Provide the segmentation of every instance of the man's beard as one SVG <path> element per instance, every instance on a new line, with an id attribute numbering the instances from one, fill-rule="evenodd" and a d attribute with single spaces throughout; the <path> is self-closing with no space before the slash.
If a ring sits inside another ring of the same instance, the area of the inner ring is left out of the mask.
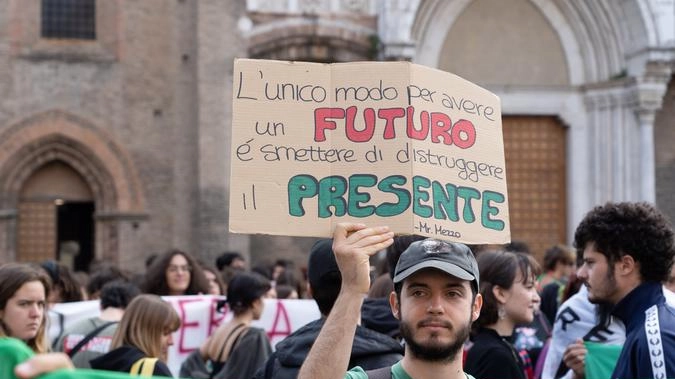
<path id="1" fill-rule="evenodd" d="M 612 303 L 609 298 L 617 291 L 617 286 L 616 279 L 614 275 L 614 266 L 612 263 L 609 267 L 604 284 L 603 293 L 601 294 L 592 294 L 592 290 L 595 288 L 589 288 L 587 296 L 590 303 L 595 304 L 610 304 Z"/>
<path id="2" fill-rule="evenodd" d="M 470 331 L 471 321 L 457 329 L 454 335 L 454 340 L 444 345 L 440 345 L 435 341 L 425 344 L 419 342 L 414 339 L 414 331 L 410 324 L 401 317 L 400 326 L 400 332 L 411 352 L 414 357 L 424 361 L 435 362 L 447 362 L 452 361 L 455 357 L 463 348 L 464 343 L 468 339 Z M 446 326 L 451 333 L 456 329 L 448 322 Z M 426 321 L 418 322 L 418 327 Z M 435 338 L 432 335 L 431 339 Z"/>

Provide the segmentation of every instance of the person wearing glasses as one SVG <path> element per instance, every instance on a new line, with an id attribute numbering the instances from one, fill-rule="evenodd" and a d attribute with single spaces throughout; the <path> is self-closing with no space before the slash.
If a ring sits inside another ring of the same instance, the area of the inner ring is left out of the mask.
<path id="1" fill-rule="evenodd" d="M 179 250 L 171 250 L 158 256 L 148 268 L 145 276 L 145 280 L 142 286 L 143 292 L 163 296 L 174 296 L 204 294 L 209 294 L 209 282 L 199 264 L 190 254 Z"/>

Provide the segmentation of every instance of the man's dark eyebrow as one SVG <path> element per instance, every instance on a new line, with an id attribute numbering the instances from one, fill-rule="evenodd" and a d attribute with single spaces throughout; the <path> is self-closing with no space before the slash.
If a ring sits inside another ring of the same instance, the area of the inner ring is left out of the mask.
<path id="1" fill-rule="evenodd" d="M 457 289 L 461 291 L 462 292 L 467 291 L 467 289 L 468 288 L 464 287 L 463 283 L 459 282 L 461 283 L 448 283 L 445 287 L 445 289 Z"/>
<path id="2" fill-rule="evenodd" d="M 419 287 L 427 288 L 429 287 L 426 283 L 420 282 L 412 282 L 406 286 L 408 287 L 406 288 Z"/>
<path id="3" fill-rule="evenodd" d="M 452 283 L 447 283 L 444 288 L 458 288 L 465 289 L 464 285 L 463 287 L 463 282 L 450 282 Z M 423 282 L 413 282 L 409 284 L 408 284 L 407 288 L 413 288 L 413 287 L 417 288 L 421 287 L 426 288 L 430 287 L 425 283 Z"/>

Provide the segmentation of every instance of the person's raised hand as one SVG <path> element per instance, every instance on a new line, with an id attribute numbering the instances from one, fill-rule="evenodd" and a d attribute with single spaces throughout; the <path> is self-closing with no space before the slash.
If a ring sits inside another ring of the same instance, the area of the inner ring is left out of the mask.
<path id="1" fill-rule="evenodd" d="M 573 370 L 574 374 L 574 378 L 580 379 L 585 377 L 585 358 L 587 351 L 582 339 L 577 339 L 574 343 L 570 344 L 566 349 L 563 355 L 563 361 L 569 368 Z"/>
<path id="2" fill-rule="evenodd" d="M 61 369 L 73 369 L 74 367 L 73 363 L 67 355 L 63 353 L 45 353 L 35 355 L 26 361 L 16 366 L 14 370 L 15 375 L 19 378 L 25 379 L 34 378 L 42 374 Z"/>
<path id="3" fill-rule="evenodd" d="M 333 249 L 342 277 L 342 291 L 365 294 L 368 292 L 370 285 L 370 267 L 369 258 L 377 252 L 390 246 L 393 242 L 394 233 L 390 231 L 388 226 L 368 227 L 364 224 L 350 223 L 338 223 L 333 234 Z"/>

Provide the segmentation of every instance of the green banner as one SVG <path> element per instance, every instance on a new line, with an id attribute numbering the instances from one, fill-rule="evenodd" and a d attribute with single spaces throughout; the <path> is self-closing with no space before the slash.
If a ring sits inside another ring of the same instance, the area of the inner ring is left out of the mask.
<path id="1" fill-rule="evenodd" d="M 26 345 L 22 341 L 12 338 L 0 338 L 0 369 L 0 378 L 5 379 L 18 379 L 14 373 L 15 366 L 23 362 L 33 356 L 34 352 Z M 63 369 L 42 375 L 38 379 L 125 379 L 138 378 L 138 376 L 134 376 L 124 373 L 109 371 L 86 369 Z M 157 379 L 166 379 L 166 377 L 151 377 Z"/>
<path id="2" fill-rule="evenodd" d="M 615 367 L 623 346 L 621 345 L 616 345 L 588 342 L 584 342 L 587 349 L 587 352 L 585 366 L 585 375 L 586 379 L 606 379 L 611 378 L 611 375 Z"/>

